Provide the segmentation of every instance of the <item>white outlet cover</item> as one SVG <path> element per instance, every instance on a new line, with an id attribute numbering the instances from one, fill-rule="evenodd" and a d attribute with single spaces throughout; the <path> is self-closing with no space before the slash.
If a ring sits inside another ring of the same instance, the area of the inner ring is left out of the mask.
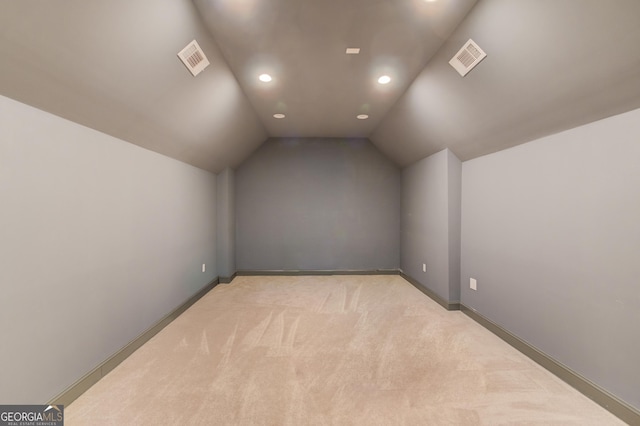
<path id="1" fill-rule="evenodd" d="M 206 264 L 202 264 L 202 272 L 205 272 L 206 270 Z"/>
<path id="2" fill-rule="evenodd" d="M 470 288 L 473 290 L 477 290 L 477 283 L 476 279 L 472 278 L 470 278 Z"/>
<path id="3" fill-rule="evenodd" d="M 426 272 L 426 264 L 423 263 L 422 268 L 423 272 Z"/>

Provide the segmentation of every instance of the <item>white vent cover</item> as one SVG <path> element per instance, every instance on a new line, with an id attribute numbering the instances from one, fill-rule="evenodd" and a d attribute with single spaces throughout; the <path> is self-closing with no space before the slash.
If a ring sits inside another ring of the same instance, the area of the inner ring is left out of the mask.
<path id="1" fill-rule="evenodd" d="M 196 76 L 210 64 L 204 53 L 198 44 L 196 40 L 194 40 L 186 46 L 183 50 L 178 53 L 178 56 L 182 61 L 193 76 Z"/>
<path id="2" fill-rule="evenodd" d="M 464 76 L 488 55 L 472 40 L 470 38 L 449 62 L 451 66 L 457 70 L 461 76 Z"/>

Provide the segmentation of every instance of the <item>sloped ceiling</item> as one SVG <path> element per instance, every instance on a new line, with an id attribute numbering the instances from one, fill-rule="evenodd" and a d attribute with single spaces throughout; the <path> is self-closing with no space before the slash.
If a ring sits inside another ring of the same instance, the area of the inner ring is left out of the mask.
<path id="1" fill-rule="evenodd" d="M 0 1 L 0 94 L 212 172 L 236 166 L 266 139 L 266 132 L 193 5 L 189 0 L 60 0 Z M 178 58 L 177 53 L 195 37 L 213 64 L 194 79 Z"/>
<path id="2" fill-rule="evenodd" d="M 367 137 L 379 123 L 389 109 L 475 4 L 476 0 L 442 0 L 429 2 L 420 0 L 194 0 L 227 61 L 272 137 Z M 268 73 L 274 79 L 266 84 L 257 80 L 260 73 Z M 392 79 L 389 84 L 378 84 L 377 79 L 386 74 Z M 347 47 L 360 48 L 359 55 L 346 55 Z M 274 113 L 283 113 L 287 116 L 280 120 L 272 118 Z M 355 117 L 364 113 L 370 117 L 361 121 Z"/>
<path id="3" fill-rule="evenodd" d="M 215 173 L 227 167 L 236 167 L 268 137 L 367 137 L 397 164 L 405 166 L 448 146 L 463 161 L 605 117 L 640 107 L 640 2 L 636 0 L 378 0 L 59 0 L 0 1 L 0 94 L 9 97 Z M 447 63 L 468 38 L 473 38 L 489 55 L 463 79 Z M 175 56 L 191 39 L 197 39 L 212 65 L 194 79 Z M 274 77 L 269 84 L 260 83 L 256 77 L 265 71 Z M 361 47 L 360 56 L 346 56 L 346 47 Z M 393 79 L 384 87 L 375 80 L 384 73 Z M 273 113 L 286 113 L 285 119 L 274 120 Z M 369 114 L 368 120 L 355 119 L 357 114 Z"/>
<path id="4" fill-rule="evenodd" d="M 640 1 L 634 0 L 481 0 L 424 69 L 370 137 L 379 149 L 400 165 L 407 165 L 444 148 L 450 148 L 462 161 L 500 150 L 593 121 L 640 107 Z M 489 55 L 463 79 L 447 63 L 470 37 Z"/>

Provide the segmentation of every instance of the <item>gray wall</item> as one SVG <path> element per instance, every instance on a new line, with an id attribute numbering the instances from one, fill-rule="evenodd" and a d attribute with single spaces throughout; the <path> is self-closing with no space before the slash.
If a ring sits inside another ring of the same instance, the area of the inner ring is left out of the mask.
<path id="1" fill-rule="evenodd" d="M 461 162 L 448 150 L 442 150 L 402 170 L 401 270 L 448 302 L 459 302 L 460 262 L 460 222 Z M 426 272 L 423 271 L 423 264 L 426 264 Z"/>
<path id="2" fill-rule="evenodd" d="M 217 175 L 217 212 L 216 219 L 217 241 L 217 260 L 218 272 L 221 278 L 229 278 L 236 272 L 235 261 L 235 175 L 232 169 L 227 168 L 222 172 Z"/>
<path id="3" fill-rule="evenodd" d="M 215 222 L 216 179 L 215 175 L 0 96 L 0 281 L 2 292 L 0 300 L 0 403 L 44 403 L 80 378 L 183 302 L 216 277 Z M 201 272 L 202 263 L 208 264 L 206 273 Z"/>
<path id="4" fill-rule="evenodd" d="M 638 408 L 640 406 L 640 251 L 640 109 L 551 136 L 514 148 L 463 163 L 462 246 L 462 302 L 600 386 Z M 478 291 L 469 290 L 469 277 L 478 279 Z"/>
<path id="5" fill-rule="evenodd" d="M 462 163 L 451 151 L 447 149 L 447 165 L 448 181 L 447 185 L 448 193 L 448 210 L 447 215 L 448 219 L 449 255 L 449 301 L 460 301 L 460 280 L 461 258 L 461 214 L 462 192 Z"/>
<path id="6" fill-rule="evenodd" d="M 397 269 L 399 264 L 400 171 L 366 139 L 270 139 L 236 170 L 236 258 L 238 270 L 300 270 Z"/>

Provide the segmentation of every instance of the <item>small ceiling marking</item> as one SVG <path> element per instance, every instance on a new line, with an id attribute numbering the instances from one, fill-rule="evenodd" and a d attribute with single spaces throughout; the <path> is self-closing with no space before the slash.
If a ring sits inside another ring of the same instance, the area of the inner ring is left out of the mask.
<path id="1" fill-rule="evenodd" d="M 356 118 L 360 120 L 364 120 L 369 118 L 370 117 L 366 114 L 360 114 L 359 116 L 358 114 Z"/>
<path id="2" fill-rule="evenodd" d="M 360 48 L 346 48 L 346 54 L 351 55 L 356 55 L 360 53 Z"/>
<path id="3" fill-rule="evenodd" d="M 274 116 L 273 117 L 277 119 L 281 119 L 285 118 L 285 114 L 277 113 L 272 115 Z"/>

